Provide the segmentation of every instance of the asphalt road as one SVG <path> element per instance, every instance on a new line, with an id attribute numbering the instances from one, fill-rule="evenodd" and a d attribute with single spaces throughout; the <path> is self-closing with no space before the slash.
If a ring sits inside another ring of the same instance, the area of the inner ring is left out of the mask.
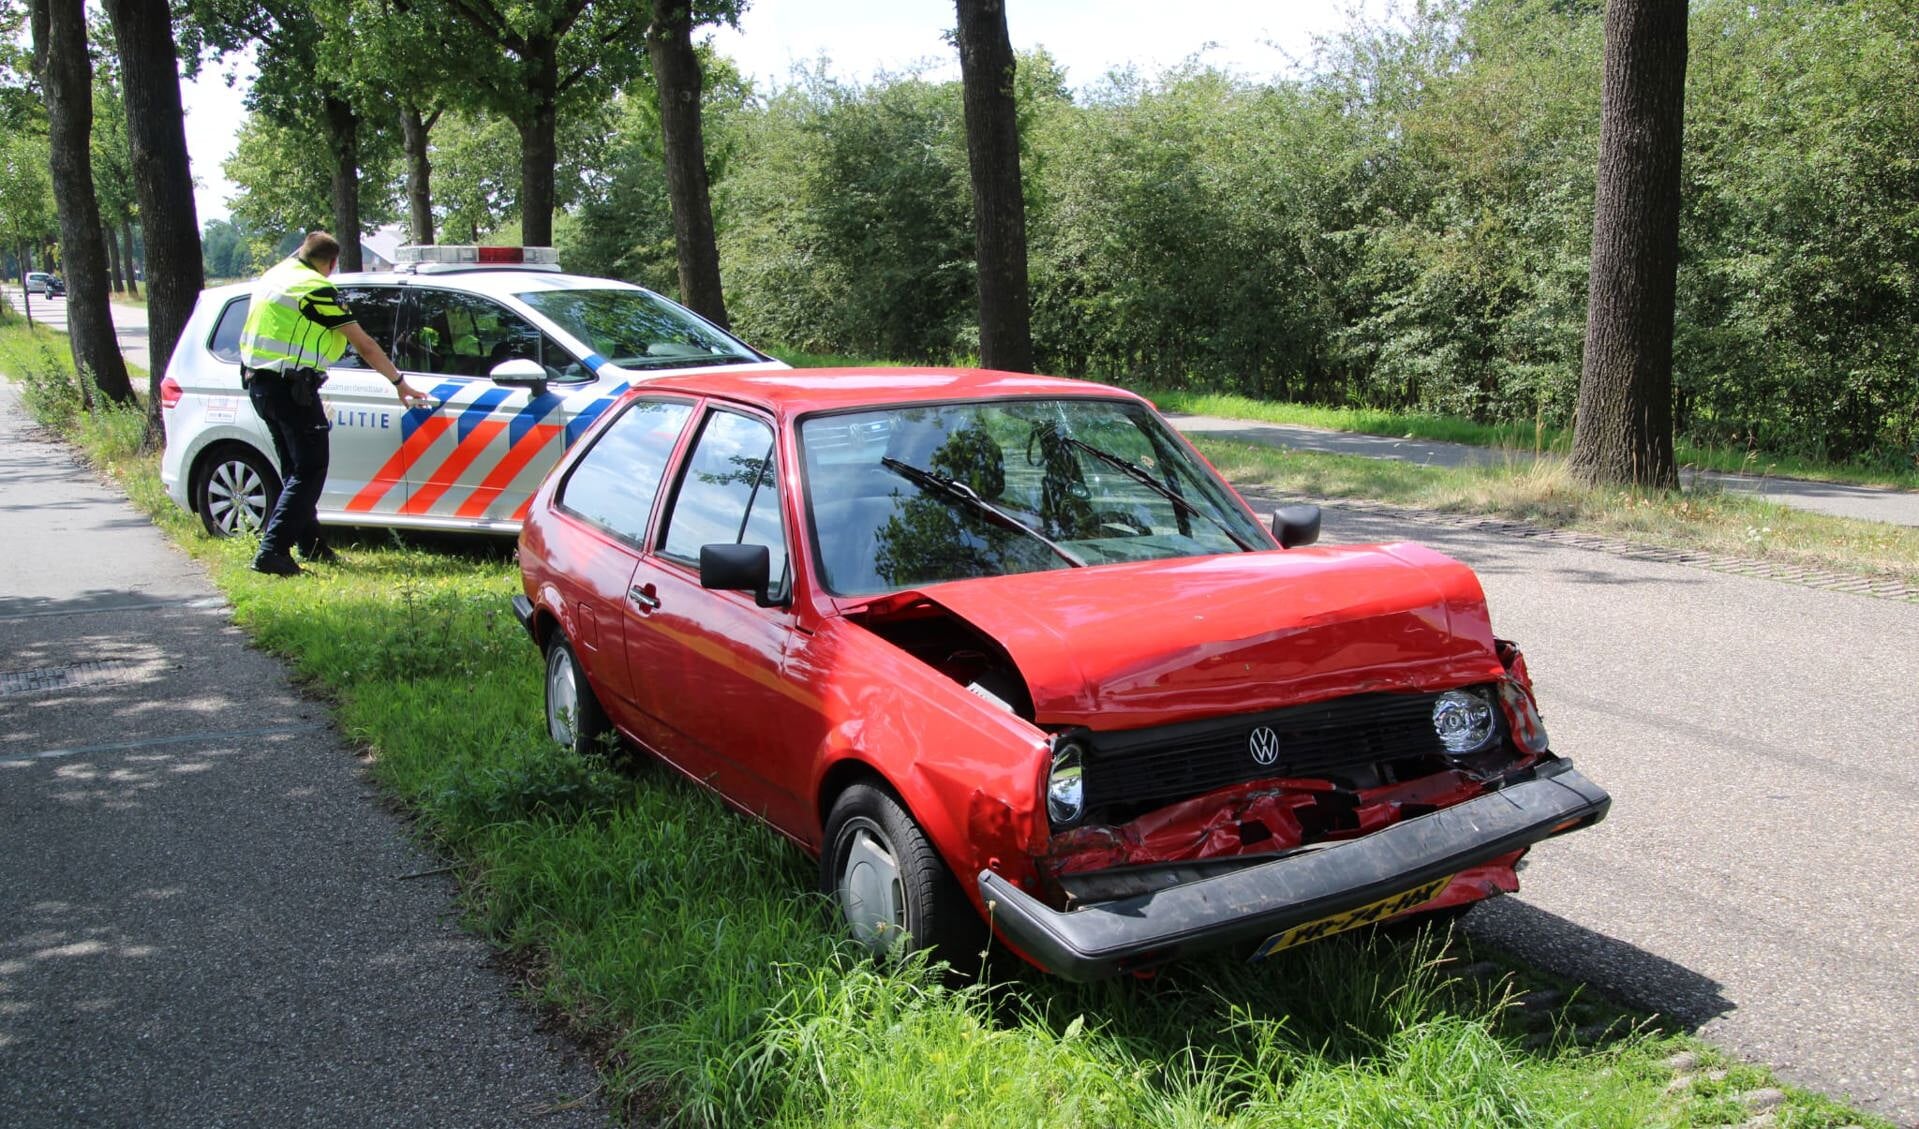
<path id="1" fill-rule="evenodd" d="M 82 1126 L 587 1126 L 607 1123 L 592 1067 L 518 1002 L 485 943 L 462 930 L 443 861 L 412 843 L 320 706 L 297 693 L 280 664 L 249 647 L 208 578 L 113 489 L 26 426 L 15 388 L 0 380 L 0 603 L 0 1124 L 12 1129 Z"/>
<path id="2" fill-rule="evenodd" d="M 144 306 L 114 303 L 110 308 L 122 354 L 127 361 L 150 371 L 151 366 L 148 348 L 148 315 Z M 31 299 L 31 314 L 34 320 L 62 332 L 67 328 L 67 298 L 48 299 L 35 294 Z M 15 311 L 22 311 L 24 297 L 18 283 L 8 283 L 0 288 Z"/>
<path id="3" fill-rule="evenodd" d="M 1619 999 L 1673 1017 L 1721 1047 L 1776 1067 L 1784 1078 L 1905 1124 L 1919 1125 L 1919 901 L 1912 894 L 1919 805 L 1919 604 L 1832 592 L 1416 521 L 1328 509 L 1325 541 L 1420 540 L 1475 566 L 1488 593 L 1496 632 L 1519 642 L 1527 654 L 1554 747 L 1615 796 L 1611 816 L 1600 826 L 1538 847 L 1523 874 L 1521 894 L 1479 907 L 1466 918 L 1467 929 L 1534 964 L 1582 980 Z"/>

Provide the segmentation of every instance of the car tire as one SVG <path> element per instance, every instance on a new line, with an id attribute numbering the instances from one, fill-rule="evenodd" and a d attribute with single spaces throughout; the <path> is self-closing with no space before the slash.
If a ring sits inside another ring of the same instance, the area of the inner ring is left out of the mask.
<path id="1" fill-rule="evenodd" d="M 931 949 L 934 959 L 946 961 L 961 977 L 976 972 L 987 937 L 984 922 L 917 823 L 894 796 L 873 784 L 855 783 L 838 796 L 827 819 L 821 857 L 821 887 L 856 940 L 877 955 L 897 951 L 903 942 L 915 949 Z"/>
<path id="2" fill-rule="evenodd" d="M 228 443 L 216 448 L 203 458 L 195 480 L 194 505 L 208 534 L 217 539 L 264 528 L 281 487 L 281 480 L 266 457 L 251 447 L 236 443 Z"/>
<path id="3" fill-rule="evenodd" d="M 548 734 L 558 744 L 581 756 L 602 752 L 605 737 L 612 732 L 612 728 L 578 661 L 577 656 L 562 633 L 556 629 L 546 647 L 545 712 Z"/>

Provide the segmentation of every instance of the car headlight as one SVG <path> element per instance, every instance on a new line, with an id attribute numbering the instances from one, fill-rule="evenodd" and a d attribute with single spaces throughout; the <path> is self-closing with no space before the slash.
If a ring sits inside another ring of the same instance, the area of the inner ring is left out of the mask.
<path id="1" fill-rule="evenodd" d="M 1083 755 L 1080 745 L 1071 741 L 1064 741 L 1055 746 L 1047 780 L 1046 797 L 1048 815 L 1055 826 L 1064 827 L 1077 822 L 1085 813 L 1083 777 Z"/>
<path id="2" fill-rule="evenodd" d="M 1493 705 L 1475 693 L 1463 690 L 1450 690 L 1438 696 L 1433 705 L 1432 722 L 1436 734 L 1448 755 L 1462 755 L 1477 752 L 1490 742 L 1497 730 L 1497 714 Z"/>

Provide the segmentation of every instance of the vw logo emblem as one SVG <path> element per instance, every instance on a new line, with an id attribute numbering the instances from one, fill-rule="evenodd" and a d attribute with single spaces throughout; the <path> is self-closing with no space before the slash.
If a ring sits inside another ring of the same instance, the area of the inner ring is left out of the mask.
<path id="1" fill-rule="evenodd" d="M 1279 756 L 1279 740 L 1276 733 L 1271 727 L 1261 726 L 1251 731 L 1248 741 L 1248 747 L 1252 757 L 1257 764 L 1263 766 L 1272 766 Z"/>

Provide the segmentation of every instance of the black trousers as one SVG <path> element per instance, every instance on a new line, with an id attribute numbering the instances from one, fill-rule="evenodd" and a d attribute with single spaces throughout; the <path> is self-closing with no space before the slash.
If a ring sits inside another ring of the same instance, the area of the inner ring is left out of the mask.
<path id="1" fill-rule="evenodd" d="M 291 380 L 273 372 L 249 372 L 248 393 L 254 410 L 270 432 L 282 471 L 283 485 L 264 530 L 260 546 L 260 555 L 284 555 L 295 548 L 308 553 L 321 541 L 316 507 L 323 490 L 330 459 L 329 433 L 331 425 L 316 391 L 308 396 L 296 395 Z"/>

